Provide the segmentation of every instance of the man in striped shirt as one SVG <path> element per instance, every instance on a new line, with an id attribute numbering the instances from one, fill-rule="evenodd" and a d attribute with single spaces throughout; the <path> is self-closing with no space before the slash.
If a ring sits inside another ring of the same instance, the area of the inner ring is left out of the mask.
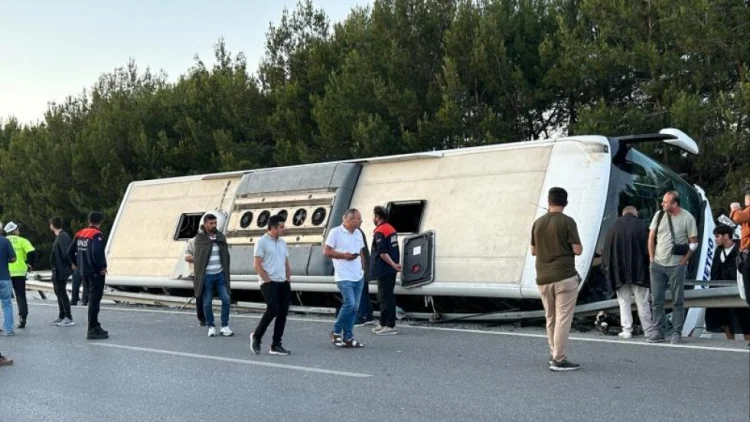
<path id="1" fill-rule="evenodd" d="M 194 284 L 196 298 L 202 294 L 204 311 L 208 327 L 208 336 L 213 338 L 217 334 L 214 324 L 214 318 L 212 305 L 214 290 L 218 291 L 222 303 L 221 310 L 221 324 L 220 335 L 225 336 L 232 336 L 233 332 L 229 327 L 230 299 L 230 260 L 226 238 L 217 228 L 217 217 L 212 213 L 207 213 L 203 218 L 203 223 L 199 232 L 194 241 L 194 258 L 195 273 Z"/>

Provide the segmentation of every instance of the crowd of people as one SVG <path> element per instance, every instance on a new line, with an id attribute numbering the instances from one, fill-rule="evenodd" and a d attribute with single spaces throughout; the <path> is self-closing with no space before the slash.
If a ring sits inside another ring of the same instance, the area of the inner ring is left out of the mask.
<path id="1" fill-rule="evenodd" d="M 602 267 L 618 298 L 622 325 L 621 338 L 629 339 L 633 337 L 632 299 L 648 342 L 658 343 L 666 341 L 665 295 L 669 288 L 673 305 L 671 343 L 680 344 L 684 317 L 684 286 L 688 265 L 698 245 L 698 232 L 695 217 L 681 207 L 679 194 L 674 191 L 664 194 L 661 212 L 655 214 L 647 230 L 635 207 L 627 206 L 607 235 L 602 256 Z M 330 230 L 324 244 L 323 254 L 333 261 L 335 280 L 343 302 L 329 336 L 333 346 L 343 348 L 362 348 L 365 344 L 354 337 L 354 326 L 376 325 L 371 332 L 378 336 L 397 335 L 395 291 L 397 273 L 402 270 L 396 229 L 388 223 L 388 210 L 378 205 L 373 210 L 374 231 L 372 244 L 368 251 L 366 236 L 361 228 L 362 216 L 356 208 L 344 212 L 342 224 Z M 575 257 L 584 252 L 575 220 L 564 213 L 569 193 L 557 186 L 548 192 L 548 212 L 534 222 L 530 239 L 531 252 L 536 258 L 536 280 L 545 313 L 549 352 L 549 368 L 553 371 L 577 370 L 579 365 L 568 360 L 566 350 L 581 279 L 575 267 Z M 71 238 L 62 228 L 62 218 L 54 217 L 48 222 L 55 237 L 50 258 L 53 285 L 58 301 L 59 315 L 52 324 L 62 327 L 75 326 L 66 289 L 69 277 L 74 279 L 72 303 L 77 303 L 80 283 L 84 285 L 83 302 L 88 304 L 88 340 L 108 339 L 108 332 L 101 327 L 98 317 L 107 271 L 101 213 L 91 212 L 88 219 L 89 225 Z M 218 215 L 209 212 L 203 216 L 199 233 L 187 243 L 185 260 L 192 265 L 197 316 L 202 326 L 208 326 L 208 337 L 235 335 L 229 326 L 231 297 L 230 256 L 226 237 L 218 228 Z M 286 356 L 291 353 L 281 345 L 292 296 L 289 250 L 284 238 L 285 220 L 279 215 L 270 217 L 265 234 L 254 244 L 253 261 L 267 308 L 250 336 L 251 352 L 260 355 L 263 338 L 272 321 L 274 328 L 269 354 Z M 25 280 L 35 261 L 35 249 L 29 241 L 21 236 L 17 224 L 10 222 L 3 227 L 5 236 L 0 236 L 0 297 L 3 310 L 5 335 L 15 334 L 11 296 L 15 291 L 20 320 L 17 329 L 25 328 L 28 314 Z M 750 303 L 750 263 L 747 258 L 750 247 L 750 188 L 745 191 L 745 207 L 736 202 L 730 205 L 730 218 L 741 227 L 741 241 L 735 241 L 732 228 L 721 224 L 713 231 L 717 245 L 710 276 L 715 280 L 739 280 L 741 295 Z M 722 329 L 730 339 L 738 329 L 750 342 L 750 310 L 746 308 L 710 310 L 706 317 L 708 324 Z M 377 279 L 380 319 L 375 323 L 366 280 Z M 220 328 L 217 332 L 213 311 L 213 299 L 216 294 L 221 300 Z M 12 360 L 0 354 L 0 366 L 12 364 Z"/>
<path id="2" fill-rule="evenodd" d="M 103 215 L 98 212 L 91 212 L 88 217 L 89 226 L 75 234 L 73 241 L 62 228 L 62 219 L 58 217 L 50 218 L 49 227 L 55 236 L 50 257 L 50 264 L 52 271 L 52 281 L 57 298 L 59 315 L 51 324 L 62 327 L 70 327 L 75 325 L 71 311 L 71 304 L 67 295 L 67 281 L 73 274 L 74 278 L 73 301 L 77 302 L 77 295 L 75 278 L 82 280 L 85 288 L 84 299 L 88 306 L 88 321 L 87 340 L 108 339 L 108 332 L 102 329 L 98 321 L 99 308 L 104 288 L 107 265 L 104 247 L 104 236 L 99 228 L 103 220 Z M 16 329 L 25 329 L 27 324 L 28 308 L 26 296 L 26 283 L 27 273 L 33 270 L 36 259 L 35 249 L 29 240 L 22 237 L 18 225 L 11 221 L 3 226 L 0 238 L 0 275 L 0 301 L 2 305 L 4 320 L 3 331 L 6 336 L 14 336 Z M 19 324 L 15 327 L 12 303 L 12 292 L 15 294 L 19 318 Z M 13 364 L 12 360 L 0 354 L 0 366 Z"/>
<path id="3" fill-rule="evenodd" d="M 639 318 L 649 343 L 660 343 L 666 341 L 667 321 L 665 313 L 665 296 L 668 288 L 672 297 L 671 344 L 681 344 L 684 319 L 684 290 L 687 268 L 698 246 L 698 232 L 695 217 L 681 207 L 679 192 L 671 191 L 663 195 L 661 211 L 655 214 L 648 229 L 638 215 L 638 210 L 632 206 L 623 207 L 622 214 L 607 234 L 602 257 L 602 265 L 607 279 L 616 292 L 619 301 L 622 331 L 618 334 L 623 340 L 633 337 L 632 301 L 634 297 Z M 575 221 L 563 213 L 567 203 L 567 192 L 561 188 L 553 188 L 548 192 L 549 212 L 535 221 L 532 229 L 531 253 L 536 256 L 537 283 L 546 315 L 546 326 L 550 353 L 549 364 L 552 371 L 567 371 L 579 369 L 579 365 L 568 360 L 565 352 L 574 312 L 580 278 L 576 271 L 574 258 L 583 252 Z M 714 231 L 717 248 L 714 254 L 711 270 L 711 280 L 739 281 L 740 293 L 750 305 L 750 263 L 747 258 L 750 247 L 750 187 L 745 189 L 744 208 L 738 203 L 730 204 L 730 218 L 741 227 L 741 241 L 735 241 L 733 235 L 734 230 L 726 225 L 718 225 Z M 746 308 L 710 309 L 706 318 L 708 324 L 721 325 L 729 338 L 734 339 L 736 325 L 750 342 L 750 309 Z"/>

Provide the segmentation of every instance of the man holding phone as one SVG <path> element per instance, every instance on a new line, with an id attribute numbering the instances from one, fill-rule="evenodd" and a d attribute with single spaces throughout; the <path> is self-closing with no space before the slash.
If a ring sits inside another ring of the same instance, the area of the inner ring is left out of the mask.
<path id="1" fill-rule="evenodd" d="M 325 242 L 324 255 L 333 260 L 335 280 L 343 298 L 343 303 L 331 334 L 331 340 L 335 347 L 356 348 L 362 348 L 363 344 L 354 339 L 353 331 L 363 287 L 364 287 L 364 258 L 361 254 L 365 244 L 361 233 L 358 229 L 361 224 L 362 218 L 360 212 L 355 209 L 349 209 L 344 213 L 343 224 L 331 230 Z"/>

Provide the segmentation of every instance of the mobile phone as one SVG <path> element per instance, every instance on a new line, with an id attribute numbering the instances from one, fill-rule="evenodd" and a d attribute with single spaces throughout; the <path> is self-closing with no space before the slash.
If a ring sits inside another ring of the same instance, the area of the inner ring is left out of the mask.
<path id="1" fill-rule="evenodd" d="M 360 253 L 354 253 L 353 256 L 356 257 L 360 256 Z"/>

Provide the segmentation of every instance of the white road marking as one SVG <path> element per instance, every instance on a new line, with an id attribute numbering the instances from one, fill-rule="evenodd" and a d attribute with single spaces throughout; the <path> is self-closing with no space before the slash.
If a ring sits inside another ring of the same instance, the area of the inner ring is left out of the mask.
<path id="1" fill-rule="evenodd" d="M 737 348 L 730 348 L 684 344 L 673 345 L 667 342 L 663 343 L 648 343 L 644 341 L 634 341 L 580 337 L 572 336 L 568 340 L 602 343 L 609 343 L 629 345 L 636 345 L 652 347 L 665 347 L 700 350 L 746 353 L 750 353 L 750 350 L 745 350 Z M 488 331 L 468 329 L 462 329 L 438 327 L 405 326 L 411 328 L 440 331 L 450 331 L 467 333 L 527 337 L 547 339 L 546 334 L 520 333 L 508 332 Z"/>
<path id="2" fill-rule="evenodd" d="M 159 354 L 225 362 L 247 365 L 299 371 L 347 377 L 360 378 L 368 378 L 374 376 L 369 374 L 341 371 L 309 367 L 281 364 L 240 359 L 175 351 L 138 347 L 106 343 L 92 343 L 91 346 L 119 349 Z"/>
<path id="3" fill-rule="evenodd" d="M 569 340 L 578 341 L 600 343 L 609 343 L 629 345 L 636 345 L 648 347 L 668 347 L 682 349 L 688 349 L 710 351 L 730 352 L 750 354 L 750 350 L 737 348 L 730 348 L 715 346 L 706 346 L 686 344 L 673 345 L 667 342 L 663 343 L 654 344 L 643 341 L 592 338 L 572 336 Z M 403 328 L 438 331 L 446 331 L 475 334 L 524 337 L 546 339 L 546 334 L 522 333 L 469 329 L 404 325 L 399 328 Z M 163 314 L 186 315 L 194 316 L 193 313 L 182 311 L 127 308 L 105 307 L 101 307 L 102 310 L 125 312 L 160 313 Z M 288 317 L 288 321 L 312 322 L 319 323 L 332 324 L 331 320 L 312 319 L 297 317 Z M 260 319 L 262 315 L 232 314 L 231 318 L 243 318 Z M 57 307 L 57 304 L 48 304 L 34 303 L 30 302 L 29 305 Z"/>

